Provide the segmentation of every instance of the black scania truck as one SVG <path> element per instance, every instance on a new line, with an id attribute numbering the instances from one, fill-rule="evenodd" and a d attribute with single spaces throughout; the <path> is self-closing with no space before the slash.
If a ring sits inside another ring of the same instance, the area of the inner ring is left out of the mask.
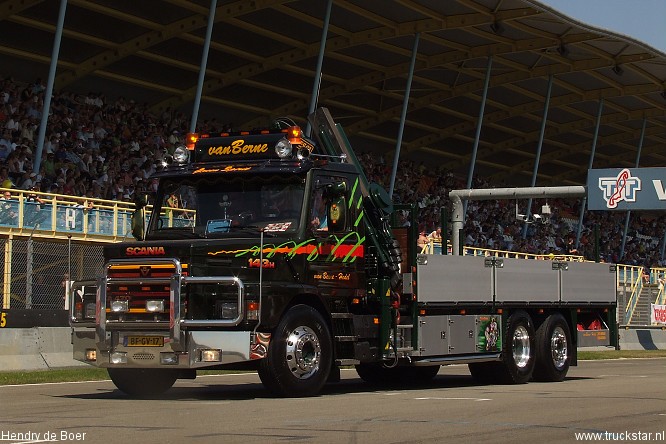
<path id="1" fill-rule="evenodd" d="M 344 133 L 324 107 L 309 116 L 312 134 L 306 138 L 298 127 L 283 120 L 278 130 L 192 135 L 188 145 L 175 150 L 171 163 L 156 175 L 160 187 L 151 202 L 139 202 L 132 221 L 135 241 L 106 245 L 104 270 L 98 278 L 76 283 L 70 306 L 74 359 L 107 369 L 117 388 L 134 396 L 160 393 L 170 388 L 178 378 L 195 378 L 197 369 L 256 369 L 265 387 L 278 396 L 312 396 L 318 394 L 326 382 L 337 380 L 341 366 L 354 366 L 362 379 L 375 384 L 425 381 L 434 377 L 442 364 L 467 363 L 474 378 L 482 382 L 523 383 L 532 380 L 561 381 L 576 362 L 577 327 L 593 322 L 604 327 L 606 345 L 615 342 L 615 270 L 603 264 L 417 254 L 414 229 L 391 227 L 393 204 L 382 187 L 368 183 Z"/>

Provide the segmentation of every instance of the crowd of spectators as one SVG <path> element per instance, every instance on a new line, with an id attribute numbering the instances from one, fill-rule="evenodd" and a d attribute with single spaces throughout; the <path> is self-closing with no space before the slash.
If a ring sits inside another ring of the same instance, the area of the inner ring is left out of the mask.
<path id="1" fill-rule="evenodd" d="M 577 248 L 573 250 L 577 236 L 581 201 L 577 199 L 535 199 L 532 204 L 531 214 L 540 213 L 542 206 L 547 204 L 552 213 L 543 215 L 542 221 L 526 224 L 516 216 L 517 204 L 521 214 L 525 214 L 527 201 L 492 200 L 488 201 L 469 201 L 465 219 L 463 244 L 467 246 L 535 254 L 576 254 L 591 260 L 595 260 L 595 227 L 599 237 L 600 259 L 607 262 L 650 267 L 666 265 L 666 261 L 660 255 L 666 229 L 666 220 L 654 213 L 635 212 L 631 214 L 624 250 L 624 257 L 620 257 L 626 212 L 584 211 L 583 226 Z M 454 175 L 440 166 L 434 168 L 423 163 L 401 158 L 398 164 L 393 197 L 395 203 L 417 204 L 418 212 L 418 232 L 427 234 L 441 226 L 441 207 L 450 208 L 448 191 L 467 188 L 466 180 Z M 392 168 L 392 161 L 385 159 L 383 155 L 364 153 L 359 156 L 369 180 L 379 183 L 388 189 Z M 506 184 L 492 184 L 482 179 L 475 179 L 471 188 L 489 188 L 510 186 Z M 408 220 L 404 218 L 402 223 L 409 224 Z"/>
<path id="2" fill-rule="evenodd" d="M 43 110 L 45 86 L 40 78 L 29 84 L 22 84 L 6 77 L 0 83 L 0 186 L 99 199 L 131 201 L 136 191 L 149 191 L 157 186 L 150 176 L 164 165 L 165 156 L 172 153 L 187 131 L 189 121 L 185 113 L 168 110 L 158 115 L 150 112 L 148 106 L 123 97 L 109 101 L 103 94 L 90 93 L 86 95 L 57 92 L 53 94 L 40 167 L 33 171 L 33 160 L 36 153 L 38 132 Z M 470 201 L 467 211 L 464 245 L 539 254 L 568 253 L 567 243 L 576 233 L 580 203 L 576 200 L 555 199 L 550 201 L 534 201 L 534 210 L 547 202 L 553 210 L 546 224 L 529 224 L 523 238 L 524 224 L 515 217 L 515 201 Z M 664 266 L 664 261 L 660 256 L 660 247 L 666 228 L 666 220 L 646 213 L 632 213 L 624 257 L 620 258 L 625 213 L 587 211 L 578 253 L 593 258 L 593 226 L 599 227 L 602 260 L 637 265 Z M 415 203 L 418 208 L 418 220 L 420 231 L 428 233 L 440 226 L 441 208 L 449 205 L 447 194 L 449 190 L 466 188 L 465 181 L 440 167 L 401 159 L 395 183 L 394 200 L 399 203 Z M 369 179 L 388 188 L 393 165 L 382 155 L 361 153 L 359 157 Z M 199 132 L 227 130 L 213 119 L 199 123 Z M 472 188 L 489 188 L 502 185 L 476 179 Z"/>

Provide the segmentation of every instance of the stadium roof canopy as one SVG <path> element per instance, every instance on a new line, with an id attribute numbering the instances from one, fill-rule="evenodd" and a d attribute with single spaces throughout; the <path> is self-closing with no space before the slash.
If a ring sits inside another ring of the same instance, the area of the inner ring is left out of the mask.
<path id="1" fill-rule="evenodd" d="M 333 0 L 318 101 L 343 124 L 356 150 L 391 153 L 395 150 L 415 36 L 420 35 L 400 155 L 444 166 L 465 178 L 469 172 L 488 65 L 490 76 L 474 175 L 510 186 L 525 186 L 531 182 L 551 76 L 552 86 L 536 185 L 584 184 L 600 108 L 601 112 L 594 167 L 634 167 L 639 146 L 643 146 L 639 166 L 666 166 L 666 55 L 634 39 L 579 23 L 533 0 Z M 169 108 L 192 112 L 205 38 L 210 4 L 208 0 L 121 1 L 113 0 L 69 0 L 67 7 L 55 83 L 56 91 L 97 92 L 111 98 L 120 95 L 147 103 L 156 112 Z M 302 124 L 309 108 L 328 1 L 246 0 L 218 1 L 199 116 L 245 128 L 269 124 L 271 117 L 287 116 Z M 0 3 L 0 73 L 25 82 L 48 76 L 60 1 L 8 0 Z"/>

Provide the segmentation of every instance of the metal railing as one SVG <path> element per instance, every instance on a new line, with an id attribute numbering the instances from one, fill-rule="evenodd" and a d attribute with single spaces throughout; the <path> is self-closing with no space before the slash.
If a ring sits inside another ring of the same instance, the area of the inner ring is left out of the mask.
<path id="1" fill-rule="evenodd" d="M 641 293 L 643 288 L 643 280 L 642 278 L 644 267 L 628 266 L 623 266 L 630 270 L 629 274 L 625 276 L 625 282 L 628 276 L 629 277 L 631 286 L 631 294 L 625 310 L 625 314 L 624 321 L 625 325 L 630 324 L 632 319 Z"/>

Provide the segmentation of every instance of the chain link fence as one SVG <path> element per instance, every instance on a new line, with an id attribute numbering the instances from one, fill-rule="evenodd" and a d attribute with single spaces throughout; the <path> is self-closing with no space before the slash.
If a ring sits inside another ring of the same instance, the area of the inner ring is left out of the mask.
<path id="1" fill-rule="evenodd" d="M 63 242 L 27 239 L 1 238 L 0 243 L 5 259 L 0 263 L 2 280 L 1 289 L 3 296 L 3 309 L 65 309 L 65 289 L 68 280 L 77 280 L 93 278 L 101 274 L 103 266 L 103 245 L 68 241 Z"/>

